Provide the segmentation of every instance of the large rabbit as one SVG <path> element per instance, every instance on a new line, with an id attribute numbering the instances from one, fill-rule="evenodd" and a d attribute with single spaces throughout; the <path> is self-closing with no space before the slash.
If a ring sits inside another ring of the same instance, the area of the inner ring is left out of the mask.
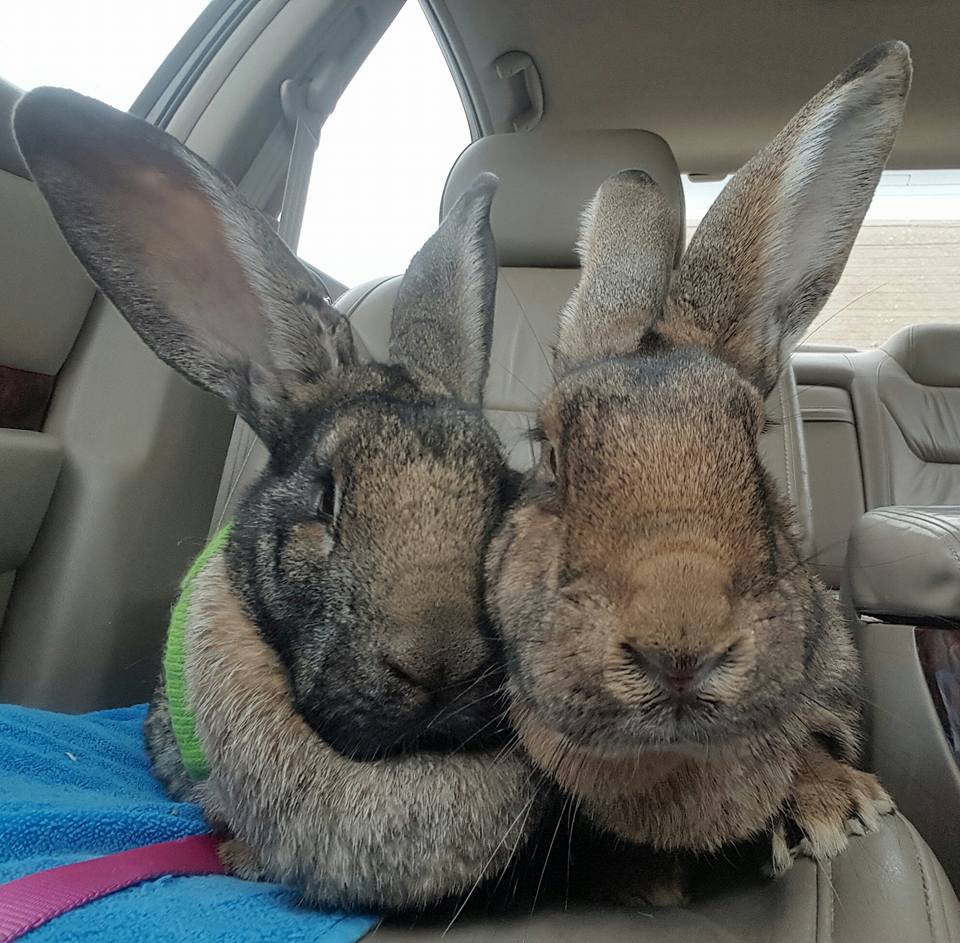
<path id="1" fill-rule="evenodd" d="M 479 412 L 489 356 L 497 266 L 488 218 L 497 179 L 478 177 L 413 261 L 401 287 L 392 318 L 392 366 L 359 363 L 348 323 L 330 306 L 321 286 L 229 182 L 175 140 L 144 122 L 69 91 L 42 88 L 26 95 L 15 112 L 15 132 L 27 165 L 70 245 L 101 289 L 157 355 L 192 381 L 221 397 L 255 429 L 269 449 L 270 463 L 191 582 L 180 667 L 193 730 L 174 734 L 163 683 L 151 708 L 147 734 L 156 772 L 175 795 L 200 801 L 209 820 L 230 836 L 223 855 L 234 872 L 293 883 L 313 902 L 346 907 L 403 908 L 426 905 L 499 871 L 536 822 L 535 782 L 528 765 L 504 745 L 501 675 L 482 600 L 485 546 L 515 488 L 496 435 Z M 190 733 L 207 769 L 198 779 L 182 760 Z"/>
<path id="2" fill-rule="evenodd" d="M 765 425 L 764 401 L 788 363 L 788 356 L 837 283 L 895 138 L 911 80 L 909 50 L 893 42 L 870 51 L 813 98 L 775 139 L 733 177 L 699 227 L 673 279 L 670 270 L 680 222 L 651 179 L 640 171 L 623 171 L 604 183 L 583 218 L 581 282 L 561 316 L 556 361 L 559 380 L 538 411 L 542 456 L 488 555 L 489 599 L 504 638 L 515 722 L 530 756 L 565 788 L 595 822 L 618 835 L 658 849 L 706 851 L 768 833 L 773 836 L 771 870 L 784 871 L 798 852 L 826 859 L 845 848 L 848 834 L 874 829 L 893 804 L 873 776 L 858 771 L 858 658 L 835 602 L 805 565 L 790 508 L 761 464 L 757 440 Z"/>

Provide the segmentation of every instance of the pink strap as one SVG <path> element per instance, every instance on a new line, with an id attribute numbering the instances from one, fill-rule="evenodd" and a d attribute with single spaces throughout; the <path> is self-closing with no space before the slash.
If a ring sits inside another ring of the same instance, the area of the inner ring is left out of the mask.
<path id="1" fill-rule="evenodd" d="M 217 841 L 211 834 L 205 834 L 149 845 L 49 869 L 0 885 L 0 943 L 9 943 L 29 931 L 64 913 L 97 899 L 147 880 L 167 875 L 193 875 L 224 874 L 224 869 L 217 853 Z"/>

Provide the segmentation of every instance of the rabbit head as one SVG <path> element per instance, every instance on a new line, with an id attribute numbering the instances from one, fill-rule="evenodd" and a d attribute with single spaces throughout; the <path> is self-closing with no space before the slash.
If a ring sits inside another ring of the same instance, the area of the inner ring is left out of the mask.
<path id="1" fill-rule="evenodd" d="M 483 174 L 463 196 L 409 266 L 392 312 L 391 365 L 364 364 L 357 355 L 349 323 L 332 306 L 320 281 L 282 243 L 267 220 L 247 204 L 230 182 L 167 134 L 131 116 L 67 90 L 39 89 L 26 94 L 15 111 L 15 133 L 27 165 L 72 249 L 105 295 L 160 358 L 197 385 L 219 396 L 258 433 L 269 451 L 269 463 L 237 511 L 227 550 L 230 586 L 287 671 L 295 706 L 324 740 L 345 754 L 368 758 L 395 749 L 456 745 L 503 712 L 497 696 L 499 680 L 483 602 L 483 552 L 513 487 L 496 435 L 479 411 L 490 347 L 497 266 L 488 218 L 497 178 Z"/>
<path id="2" fill-rule="evenodd" d="M 855 750 L 855 654 L 830 601 L 804 565 L 791 510 L 762 464 L 757 443 L 765 425 L 764 403 L 798 342 L 841 275 L 900 124 L 911 76 L 909 50 L 891 42 L 866 54 L 812 99 L 777 136 L 733 177 L 699 226 L 675 274 L 670 270 L 681 222 L 648 175 L 626 170 L 605 181 L 585 213 L 581 239 L 582 277 L 561 317 L 556 357 L 559 379 L 539 409 L 540 461 L 491 547 L 488 563 L 489 598 L 504 639 L 515 718 L 528 749 L 542 765 L 553 766 L 565 750 L 578 756 L 617 755 L 632 764 L 639 748 L 694 750 L 763 731 L 823 708 L 825 733 L 845 756 Z"/>

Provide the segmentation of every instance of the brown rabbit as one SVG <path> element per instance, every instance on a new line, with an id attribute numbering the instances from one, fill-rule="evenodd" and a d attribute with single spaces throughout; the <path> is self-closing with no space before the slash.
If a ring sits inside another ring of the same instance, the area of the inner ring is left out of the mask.
<path id="1" fill-rule="evenodd" d="M 490 174 L 478 176 L 411 263 L 400 287 L 391 322 L 391 365 L 361 362 L 348 322 L 333 308 L 317 280 L 230 182 L 172 138 L 138 119 L 66 90 L 37 89 L 20 100 L 13 123 L 21 151 L 64 236 L 98 285 L 156 354 L 199 386 L 221 397 L 254 428 L 270 452 L 270 461 L 192 580 L 176 672 L 167 670 L 147 717 L 147 741 L 155 773 L 175 797 L 199 801 L 209 821 L 231 837 L 224 856 L 232 872 L 292 883 L 311 901 L 335 907 L 414 909 L 467 890 L 505 868 L 539 818 L 538 776 L 506 739 L 501 663 L 483 603 L 484 550 L 516 488 L 495 434 L 480 410 L 490 351 L 497 264 L 488 215 L 498 180 Z"/>
<path id="2" fill-rule="evenodd" d="M 873 776 L 856 770 L 859 714 L 857 653 L 834 601 L 804 563 L 792 511 L 761 464 L 757 440 L 765 425 L 764 403 L 796 344 L 837 283 L 899 128 L 911 79 L 909 49 L 896 41 L 869 51 L 808 103 L 776 138 L 735 175 L 703 221 L 671 282 L 679 221 L 647 174 L 625 170 L 604 183 L 584 216 L 581 282 L 561 316 L 556 361 L 559 380 L 538 411 L 543 454 L 488 554 L 488 595 L 504 636 L 515 724 L 530 755 L 562 785 L 603 829 L 659 850 L 704 852 L 771 833 L 773 873 L 787 869 L 798 852 L 825 860 L 844 849 L 849 834 L 873 830 L 893 803 Z"/>

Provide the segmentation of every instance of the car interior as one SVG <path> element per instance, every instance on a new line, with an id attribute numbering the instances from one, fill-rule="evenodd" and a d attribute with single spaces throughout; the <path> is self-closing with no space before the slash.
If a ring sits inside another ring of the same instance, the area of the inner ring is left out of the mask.
<path id="1" fill-rule="evenodd" d="M 763 449 L 767 467 L 796 508 L 806 550 L 820 578 L 840 597 L 864 662 L 865 761 L 895 798 L 900 812 L 876 835 L 858 838 L 830 865 L 804 861 L 776 882 L 755 882 L 680 908 L 638 913 L 582 907 L 458 921 L 446 935 L 455 940 L 609 940 L 947 941 L 960 939 L 960 700 L 960 635 L 960 320 L 906 324 L 873 349 L 802 345 L 770 398 Z M 956 12 L 947 4 L 793 2 L 789 5 L 737 0 L 723 4 L 486 0 L 420 0 L 464 105 L 472 141 L 449 170 L 439 211 L 449 208 L 479 171 L 493 171 L 501 181 L 492 219 L 500 264 L 492 361 L 484 404 L 513 467 L 524 471 L 536 461 L 536 444 L 528 435 L 538 400 L 552 383 L 551 360 L 559 313 L 578 280 L 577 231 L 581 211 L 604 178 L 626 166 L 647 171 L 684 217 L 683 174 L 691 180 L 723 180 L 763 145 L 813 92 L 874 42 L 897 37 L 910 43 L 916 72 L 905 121 L 888 169 L 945 170 L 960 167 L 960 86 L 955 67 Z M 263 465 L 265 450 L 224 405 L 159 362 L 94 287 L 65 244 L 19 157 L 8 120 L 21 89 L 0 83 L 0 701 L 74 713 L 145 701 L 155 681 L 169 613 L 181 576 Z M 173 134 L 235 181 L 247 199 L 272 216 L 294 212 L 291 179 L 307 184 L 312 150 L 298 150 L 290 89 L 309 88 L 331 107 L 403 6 L 401 0 L 215 0 L 160 68 L 131 110 Z M 348 287 L 332 273 L 324 281 L 370 358 L 386 359 L 390 314 L 400 279 L 397 271 Z M 395 919 L 373 932 L 383 940 L 439 938 L 446 927 Z M 960 279 L 960 243 L 946 274 Z"/>

